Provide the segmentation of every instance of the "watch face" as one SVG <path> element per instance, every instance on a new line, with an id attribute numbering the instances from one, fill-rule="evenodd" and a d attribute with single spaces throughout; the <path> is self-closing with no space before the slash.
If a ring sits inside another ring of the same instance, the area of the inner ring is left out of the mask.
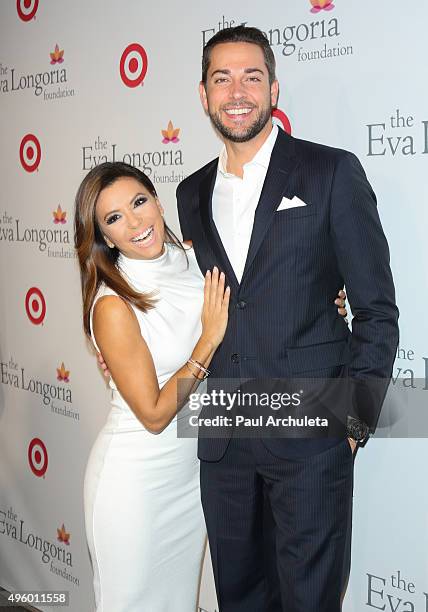
<path id="1" fill-rule="evenodd" d="M 352 419 L 348 424 L 348 435 L 356 441 L 359 442 L 365 440 L 368 434 L 369 429 L 367 425 L 363 422 L 356 419 Z"/>
<path id="2" fill-rule="evenodd" d="M 364 436 L 365 434 L 364 428 L 360 425 L 359 424 L 356 428 L 355 435 L 356 433 L 356 438 L 359 442 Z"/>

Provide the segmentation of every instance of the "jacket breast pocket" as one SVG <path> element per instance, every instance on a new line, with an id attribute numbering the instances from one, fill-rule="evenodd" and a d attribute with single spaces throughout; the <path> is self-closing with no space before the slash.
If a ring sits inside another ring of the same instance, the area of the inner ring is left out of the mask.
<path id="1" fill-rule="evenodd" d="M 295 219 L 310 216 L 318 214 L 316 208 L 312 205 L 308 205 L 304 206 L 298 206 L 286 209 L 275 211 L 275 218 L 282 221 Z"/>

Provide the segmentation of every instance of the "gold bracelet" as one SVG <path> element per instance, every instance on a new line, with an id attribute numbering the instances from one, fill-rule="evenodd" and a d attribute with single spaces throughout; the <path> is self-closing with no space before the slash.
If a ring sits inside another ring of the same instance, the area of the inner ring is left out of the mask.
<path id="1" fill-rule="evenodd" d="M 201 381 L 202 379 L 203 381 L 204 377 L 202 378 L 199 377 L 199 375 L 194 373 L 189 366 L 189 364 L 190 363 L 186 362 L 186 366 L 194 378 Z"/>
<path id="2" fill-rule="evenodd" d="M 210 371 L 204 367 L 201 363 L 189 357 L 188 362 L 195 366 L 201 371 L 204 373 L 204 376 L 202 380 L 206 379 L 210 374 Z"/>

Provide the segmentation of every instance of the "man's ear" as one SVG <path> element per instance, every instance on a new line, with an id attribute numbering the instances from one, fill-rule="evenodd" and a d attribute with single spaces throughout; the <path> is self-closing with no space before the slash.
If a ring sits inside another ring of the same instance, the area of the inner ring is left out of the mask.
<path id="1" fill-rule="evenodd" d="M 279 83 L 277 79 L 275 79 L 271 85 L 270 89 L 271 93 L 271 103 L 274 108 L 277 106 L 279 94 Z"/>
<path id="2" fill-rule="evenodd" d="M 208 104 L 206 90 L 205 84 L 201 81 L 199 84 L 199 92 L 201 103 L 203 107 L 206 114 L 208 114 Z"/>

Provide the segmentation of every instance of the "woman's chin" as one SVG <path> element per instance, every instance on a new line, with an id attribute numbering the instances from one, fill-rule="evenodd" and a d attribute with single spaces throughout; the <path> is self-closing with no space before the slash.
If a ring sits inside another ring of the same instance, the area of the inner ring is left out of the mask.
<path id="1" fill-rule="evenodd" d="M 165 247 L 163 242 L 153 241 L 153 243 L 145 245 L 135 245 L 135 247 L 125 255 L 130 258 L 139 259 L 155 259 L 161 256 L 164 252 Z"/>

